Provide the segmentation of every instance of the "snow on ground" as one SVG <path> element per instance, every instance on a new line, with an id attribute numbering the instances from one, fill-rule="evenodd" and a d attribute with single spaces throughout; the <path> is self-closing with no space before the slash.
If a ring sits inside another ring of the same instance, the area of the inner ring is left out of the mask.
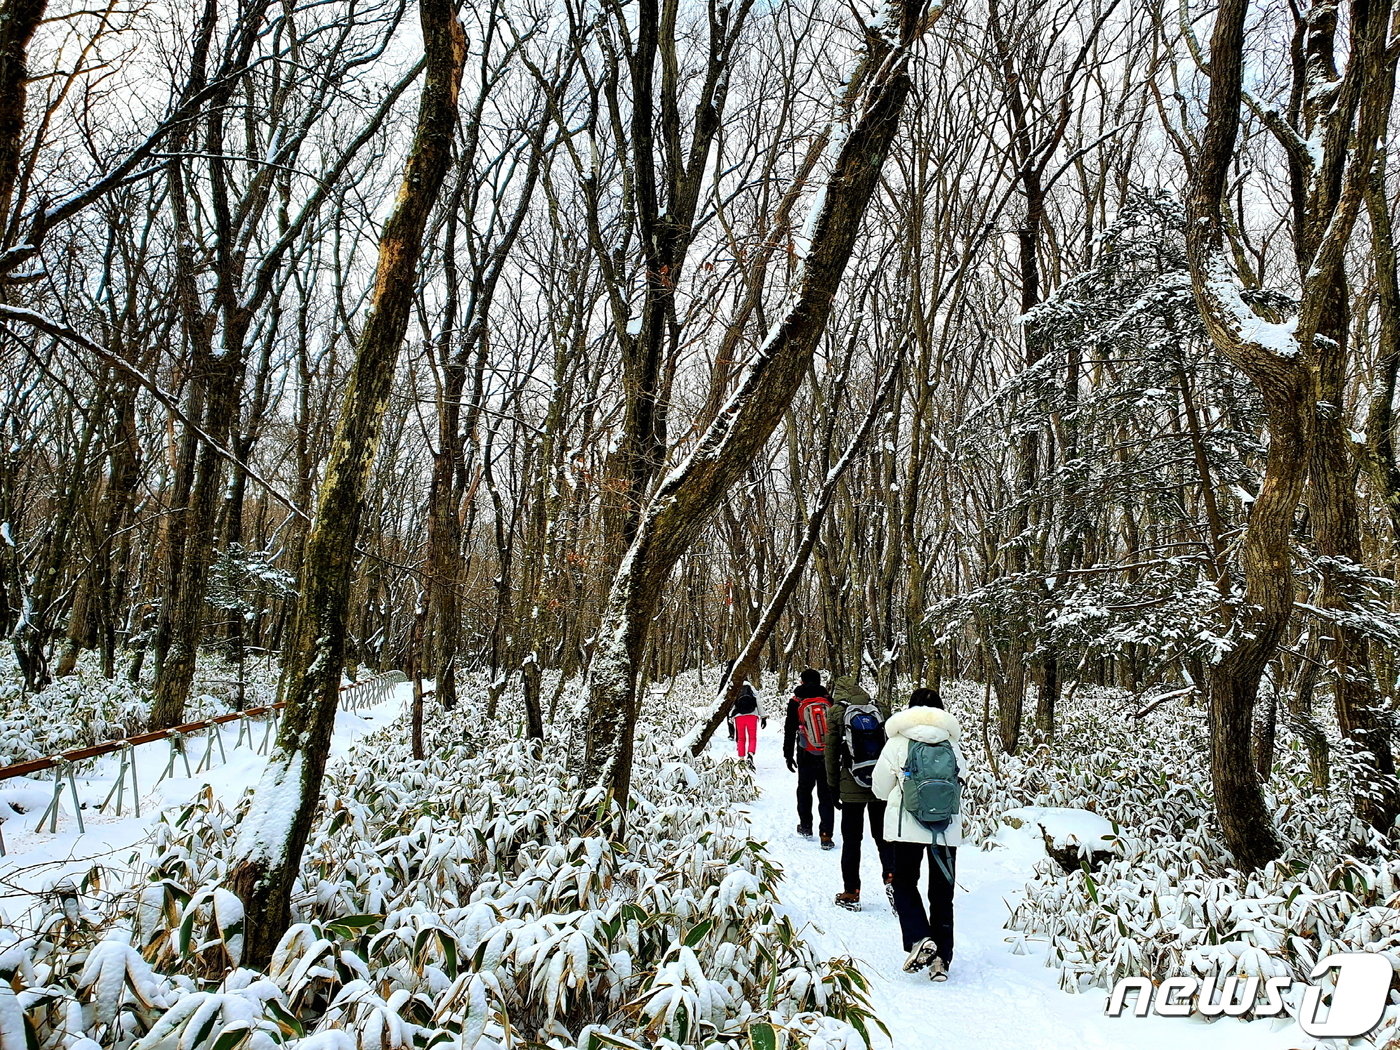
<path id="1" fill-rule="evenodd" d="M 746 807 L 756 840 L 766 841 L 771 855 L 788 873 L 781 892 L 786 910 L 823 954 L 853 956 L 871 980 L 873 1005 L 893 1037 L 888 1043 L 877 1035 L 876 1050 L 922 1050 L 930 1046 L 1013 1048 L 1173 1050 L 1189 1040 L 1195 1050 L 1279 1050 L 1316 1045 L 1290 1021 L 1257 1021 L 1106 1017 L 1107 990 L 1072 995 L 1061 990 L 1058 971 L 1045 965 L 1045 940 L 1024 940 L 1002 928 L 1009 909 L 1044 853 L 1037 825 L 1043 823 L 1054 837 L 1095 842 L 1103 832 L 1100 818 L 1078 811 L 1040 809 L 1016 811 L 1023 828 L 1003 825 L 990 853 L 969 845 L 958 851 L 957 954 L 947 984 L 931 984 L 923 974 L 905 975 L 898 925 L 883 895 L 874 847 L 867 839 L 863 853 L 864 911 L 855 914 L 835 907 L 831 899 L 841 888 L 838 851 L 826 852 L 795 834 L 794 776 L 786 771 L 781 756 L 781 716 L 761 734 L 756 771 L 762 796 Z M 266 761 L 249 742 L 236 749 L 237 726 L 222 726 L 228 760 L 205 772 L 171 777 L 157 783 L 170 754 L 162 743 L 137 748 L 143 817 L 106 815 L 96 811 L 117 776 L 117 757 L 104 758 L 78 779 L 79 796 L 85 803 L 86 834 L 78 834 L 65 789 L 58 834 L 36 829 L 38 818 L 52 793 L 52 781 L 0 782 L 0 806 L 8 798 L 27 809 L 3 825 L 8 855 L 0 860 L 0 921 L 24 909 L 33 893 L 65 876 L 82 876 L 95 861 L 120 869 L 146 836 L 162 808 L 185 804 L 208 786 L 229 804 L 257 781 Z M 354 741 L 399 716 L 410 693 L 406 684 L 383 702 L 355 714 L 338 714 L 331 758 L 343 756 Z M 206 745 L 202 737 L 190 740 L 189 767 L 197 769 Z M 721 734 L 712 747 L 724 754 L 734 745 Z"/>
<path id="2" fill-rule="evenodd" d="M 104 756 L 75 778 L 86 832 L 80 834 L 72 810 L 70 788 L 63 782 L 57 834 L 37 825 L 53 794 L 52 774 L 0 781 L 0 806 L 6 855 L 0 858 L 0 921 L 27 908 L 31 895 L 69 877 L 81 877 L 96 863 L 120 870 L 146 837 L 163 809 L 188 803 L 207 786 L 230 807 L 260 777 L 267 758 L 256 751 L 263 740 L 265 722 L 251 719 L 252 734 L 238 747 L 238 721 L 219 726 L 227 763 L 216 753 L 211 767 L 199 773 L 209 741 L 203 733 L 187 738 L 188 775 L 183 760 L 175 759 L 175 775 L 160 779 L 170 759 L 170 748 L 162 741 L 133 748 L 141 797 L 141 817 L 134 815 L 128 787 L 121 817 L 112 806 L 106 813 L 97 810 L 116 782 L 120 765 L 119 755 Z M 411 683 L 404 683 L 383 701 L 354 713 L 338 711 L 331 748 L 331 760 L 344 756 L 355 741 L 398 717 L 411 694 Z M 16 803 L 26 811 L 17 815 L 7 802 Z"/>
<path id="3" fill-rule="evenodd" d="M 787 870 L 781 896 L 795 924 L 808 924 L 809 934 L 823 953 L 854 956 L 871 981 L 875 1009 L 890 1031 L 894 1050 L 923 1050 L 933 1046 L 1004 1048 L 1175 1050 L 1188 1042 L 1194 1050 L 1281 1050 L 1314 1044 L 1290 1021 L 1261 1020 L 1246 1022 L 1226 1017 L 1212 1023 L 1196 1019 L 1106 1017 L 1107 991 L 1099 989 L 1076 995 L 1060 990 L 1057 970 L 1045 966 L 1045 941 L 1025 941 L 1023 954 L 1015 954 L 1019 939 L 1002 928 L 1009 907 L 1044 852 L 1037 839 L 1027 834 L 999 835 L 1003 847 L 987 853 L 971 845 L 958 849 L 955 958 L 947 984 L 932 984 L 924 974 L 904 974 L 899 925 L 885 898 L 873 844 L 867 838 L 862 851 L 863 910 L 857 914 L 836 907 L 831 899 L 842 889 L 838 850 L 822 852 L 817 842 L 796 836 L 795 776 L 786 770 L 781 753 L 781 717 L 775 717 L 761 734 L 756 762 L 761 797 L 750 806 L 754 838 L 768 842 L 771 856 Z M 734 746 L 721 732 L 712 746 L 720 752 Z"/>
<path id="4" fill-rule="evenodd" d="M 1111 849 L 1114 839 L 1112 822 L 1089 810 L 1058 807 L 1027 806 L 1009 810 L 1002 815 L 1003 829 L 997 836 L 1002 842 L 1017 830 L 1034 830 L 1048 836 L 1056 846 L 1071 846 L 1090 851 Z"/>

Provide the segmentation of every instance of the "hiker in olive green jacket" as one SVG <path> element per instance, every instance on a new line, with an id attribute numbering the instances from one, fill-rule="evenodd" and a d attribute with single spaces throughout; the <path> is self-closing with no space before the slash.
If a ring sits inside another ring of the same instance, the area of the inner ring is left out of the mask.
<path id="1" fill-rule="evenodd" d="M 863 827 L 868 811 L 871 833 L 881 860 L 881 868 L 888 895 L 892 875 L 888 849 L 883 830 L 886 803 L 875 796 L 869 785 L 875 762 L 885 742 L 883 723 L 889 712 L 856 683 L 853 675 L 837 678 L 832 687 L 824 754 L 827 783 L 840 794 L 843 892 L 836 895 L 835 904 L 853 911 L 860 910 L 860 865 Z"/>

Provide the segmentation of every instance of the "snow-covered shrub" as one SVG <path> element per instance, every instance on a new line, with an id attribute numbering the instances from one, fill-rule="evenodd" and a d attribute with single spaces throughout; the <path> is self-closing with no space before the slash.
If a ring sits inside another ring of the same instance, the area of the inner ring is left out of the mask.
<path id="1" fill-rule="evenodd" d="M 149 708 L 148 680 L 133 685 L 124 675 L 110 680 L 101 675 L 97 655 L 88 651 L 80 658 L 74 673 L 57 680 L 38 693 L 27 692 L 14 661 L 0 661 L 0 765 L 14 764 L 131 735 L 144 730 Z M 240 669 L 213 655 L 201 654 L 186 713 L 190 722 L 232 710 L 238 693 Z M 276 671 L 263 662 L 248 662 L 241 670 L 246 707 L 258 706 L 275 701 L 277 689 Z"/>
<path id="2" fill-rule="evenodd" d="M 848 960 L 823 960 L 776 906 L 780 873 L 749 833 L 733 802 L 753 796 L 751 773 L 737 761 L 677 755 L 670 729 L 688 717 L 677 702 L 655 696 L 638 734 L 636 786 L 621 835 L 612 834 L 618 815 L 581 789 L 567 766 L 566 727 L 555 727 L 544 745 L 517 737 L 518 718 L 488 719 L 470 699 L 428 729 L 427 760 L 413 761 L 401 723 L 377 732 L 330 770 L 294 897 L 294 921 L 264 974 L 240 968 L 243 917 L 239 903 L 221 889 L 243 800 L 231 812 L 209 791 L 161 819 L 144 866 L 144 884 L 107 897 L 57 945 L 38 931 L 9 939 L 12 971 L 26 1018 L 54 1046 L 86 1036 L 120 1049 L 179 1045 L 197 1050 L 282 1046 L 524 1048 L 789 1046 L 863 1047 L 871 1016 L 866 981 Z"/>
<path id="3" fill-rule="evenodd" d="M 1110 986 L 1120 977 L 1227 974 L 1289 975 L 1304 983 L 1315 960 L 1334 951 L 1381 951 L 1400 967 L 1400 857 L 1381 842 L 1375 856 L 1363 860 L 1352 854 L 1369 833 L 1354 816 L 1350 792 L 1361 769 L 1334 727 L 1328 723 L 1333 782 L 1325 791 L 1316 784 L 1305 741 L 1281 722 L 1273 774 L 1266 786 L 1269 804 L 1287 848 L 1283 857 L 1252 875 L 1231 868 L 1214 817 L 1204 708 L 1179 701 L 1134 719 L 1141 702 L 1117 690 L 1086 688 L 1060 705 L 1055 742 L 1035 745 L 1015 756 L 999 756 L 995 773 L 982 750 L 982 690 L 959 683 L 944 690 L 962 723 L 966 753 L 971 758 L 964 828 L 986 848 L 998 848 L 1003 814 L 1026 805 L 1088 808 L 1114 823 L 1116 856 L 1097 870 L 1066 873 L 1046 859 L 1009 916 L 1008 928 L 1048 944 L 1047 963 L 1062 969 L 1062 986 L 1071 991 Z"/>
<path id="4" fill-rule="evenodd" d="M 960 422 L 946 443 L 969 472 L 996 475 L 1015 467 L 1006 458 L 1009 438 L 1053 430 L 1060 451 L 1010 494 L 992 500 L 984 542 L 970 545 L 986 555 L 956 591 L 929 603 L 921 627 L 934 641 L 976 637 L 1004 661 L 1040 658 L 1053 651 L 1085 663 L 1131 655 L 1148 675 L 1219 655 L 1221 644 L 1217 573 L 1192 543 L 1094 542 L 1136 522 L 1179 520 L 1183 493 L 1197 490 L 1206 469 L 1218 524 L 1227 536 L 1241 526 L 1259 487 L 1263 458 L 1263 404 L 1251 383 L 1213 348 L 1194 298 L 1186 247 L 1186 212 L 1180 200 L 1167 190 L 1142 187 L 1132 190 L 1099 236 L 1084 269 L 1065 276 L 1044 300 L 1019 318 L 1042 351 L 1034 363 L 1010 376 Z M 1297 308 L 1275 289 L 1244 292 L 1253 307 L 1293 311 Z M 1030 557 L 1019 569 L 1008 553 L 1023 547 Z M 1102 509 L 1123 507 L 1126 515 L 1107 520 Z M 1066 381 L 1092 373 L 1093 382 Z"/>

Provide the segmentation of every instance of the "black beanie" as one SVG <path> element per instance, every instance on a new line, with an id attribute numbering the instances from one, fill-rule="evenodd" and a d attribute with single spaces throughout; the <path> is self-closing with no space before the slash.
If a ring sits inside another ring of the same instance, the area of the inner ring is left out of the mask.
<path id="1" fill-rule="evenodd" d="M 816 687 L 821 685 L 821 677 L 820 672 L 814 669 L 809 668 L 803 670 L 800 674 L 800 678 L 801 684 L 805 686 Z"/>

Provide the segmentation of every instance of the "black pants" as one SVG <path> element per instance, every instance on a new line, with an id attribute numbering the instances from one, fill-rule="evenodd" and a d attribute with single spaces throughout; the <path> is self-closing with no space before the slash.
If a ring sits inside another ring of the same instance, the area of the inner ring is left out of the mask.
<path id="1" fill-rule="evenodd" d="M 938 956 L 946 962 L 952 961 L 954 932 L 953 883 L 948 876 L 956 874 L 956 847 L 894 841 L 889 843 L 893 866 L 894 905 L 899 917 L 905 951 L 911 950 L 914 944 L 926 937 L 934 938 Z M 918 886 L 920 869 L 926 859 L 928 863 L 928 909 L 927 913 Z M 936 850 L 949 872 L 946 876 L 933 855 Z"/>
<path id="2" fill-rule="evenodd" d="M 879 800 L 869 801 L 843 801 L 841 821 L 842 854 L 841 863 L 844 891 L 853 893 L 861 889 L 860 869 L 864 817 L 868 809 L 871 834 L 880 858 L 882 873 L 890 873 L 893 869 L 888 846 L 883 834 L 883 825 L 886 807 L 886 802 Z"/>
<path id="3" fill-rule="evenodd" d="M 834 829 L 834 803 L 835 793 L 826 782 L 824 758 L 821 754 L 813 755 L 799 748 L 795 756 L 798 776 L 797 791 L 797 808 L 800 827 L 808 829 L 812 828 L 812 793 L 814 786 L 817 792 L 820 823 L 819 832 L 822 836 L 831 837 Z"/>

